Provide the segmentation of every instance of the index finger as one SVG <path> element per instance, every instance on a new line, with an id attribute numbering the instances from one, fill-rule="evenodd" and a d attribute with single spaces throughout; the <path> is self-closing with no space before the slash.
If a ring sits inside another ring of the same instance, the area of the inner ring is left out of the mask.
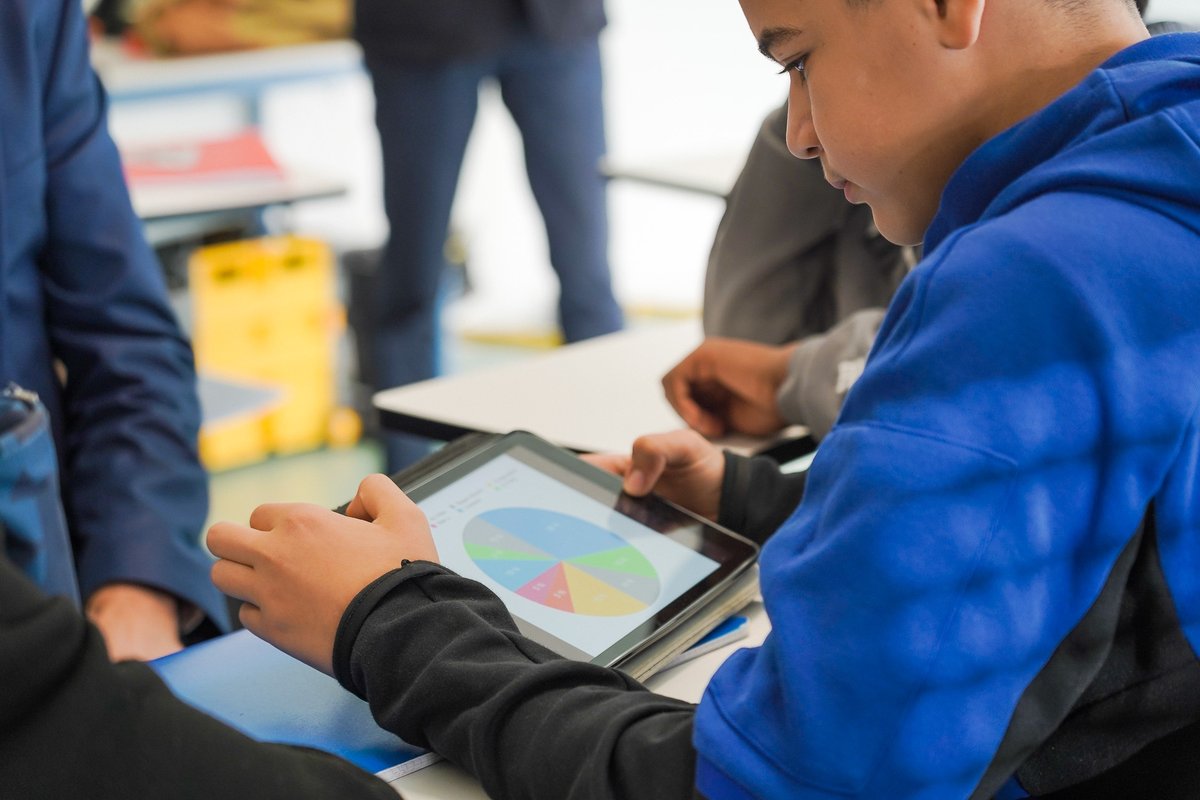
<path id="1" fill-rule="evenodd" d="M 249 527 L 230 522 L 218 522 L 209 528 L 206 535 L 205 543 L 214 556 L 249 566 L 253 566 L 259 555 L 258 540 L 262 532 Z"/>
<path id="2" fill-rule="evenodd" d="M 324 509 L 309 503 L 265 503 L 256 507 L 252 512 L 248 521 L 249 527 L 261 531 L 270 530 L 277 526 L 280 522 L 299 508 Z"/>
<path id="3" fill-rule="evenodd" d="M 611 453 L 590 453 L 579 456 L 581 459 L 601 469 L 619 476 L 624 476 L 629 468 L 631 458 L 629 454 Z"/>
<path id="4" fill-rule="evenodd" d="M 692 386 L 691 365 L 689 359 L 685 358 L 663 376 L 661 381 L 667 401 L 687 425 L 694 425 L 696 421 L 704 412 L 692 397 Z"/>
<path id="5" fill-rule="evenodd" d="M 406 511 L 415 505 L 393 480 L 382 474 L 372 474 L 363 479 L 356 494 L 347 507 L 345 515 L 368 521 L 372 521 Z"/>

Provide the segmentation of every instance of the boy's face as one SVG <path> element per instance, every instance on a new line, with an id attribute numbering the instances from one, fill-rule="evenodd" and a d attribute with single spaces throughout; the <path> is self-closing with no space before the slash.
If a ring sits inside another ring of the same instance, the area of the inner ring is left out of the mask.
<path id="1" fill-rule="evenodd" d="M 878 229 L 893 243 L 918 244 L 935 212 L 949 175 L 984 138 L 973 133 L 970 108 L 971 65 L 962 50 L 945 46 L 944 23 L 934 0 L 876 0 L 860 7 L 843 0 L 740 0 L 745 16 L 764 51 L 783 67 L 803 63 L 803 69 L 790 69 L 788 147 L 797 157 L 820 157 L 827 180 L 843 189 L 850 202 L 870 204 Z"/>

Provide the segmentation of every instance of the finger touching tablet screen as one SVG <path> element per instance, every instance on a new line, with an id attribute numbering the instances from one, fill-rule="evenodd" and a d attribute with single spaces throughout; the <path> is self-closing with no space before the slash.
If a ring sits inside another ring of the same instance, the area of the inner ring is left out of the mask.
<path id="1" fill-rule="evenodd" d="M 503 600 L 524 635 L 570 658 L 613 665 L 670 629 L 755 562 L 757 547 L 752 543 L 656 497 L 634 498 L 621 493 L 619 479 L 532 435 L 518 431 L 493 440 L 424 479 L 403 487 L 427 515 L 442 563 L 460 575 L 483 582 Z"/>

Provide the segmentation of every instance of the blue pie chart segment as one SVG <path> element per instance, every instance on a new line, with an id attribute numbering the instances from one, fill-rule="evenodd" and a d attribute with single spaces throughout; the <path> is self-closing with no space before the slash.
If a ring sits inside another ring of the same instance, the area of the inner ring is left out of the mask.
<path id="1" fill-rule="evenodd" d="M 469 556 L 490 577 L 502 586 L 525 598 L 560 611 L 595 616 L 618 616 L 641 611 L 657 599 L 661 587 L 657 571 L 641 552 L 617 535 L 596 525 L 568 514 L 533 508 L 505 508 L 488 511 L 472 519 L 464 529 L 464 545 Z"/>

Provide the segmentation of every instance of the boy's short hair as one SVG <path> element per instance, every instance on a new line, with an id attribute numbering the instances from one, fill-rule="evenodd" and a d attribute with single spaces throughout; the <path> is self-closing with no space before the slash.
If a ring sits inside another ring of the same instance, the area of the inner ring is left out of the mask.
<path id="1" fill-rule="evenodd" d="M 1061 6 L 1069 6 L 1081 10 L 1090 5 L 1094 5 L 1094 0 L 1048 0 L 1052 5 Z M 1139 14 L 1144 16 L 1149 0 L 1131 0 L 1124 0 L 1127 5 L 1131 4 L 1135 6 Z"/>
<path id="2" fill-rule="evenodd" d="M 1048 0 L 1051 4 L 1058 5 L 1068 5 L 1083 6 L 1092 0 Z M 1144 16 L 1150 0 L 1133 0 L 1133 3 L 1140 16 Z M 878 0 L 846 0 L 847 4 L 853 7 L 862 7 L 876 2 Z M 1131 0 L 1124 0 L 1127 3 Z"/>

